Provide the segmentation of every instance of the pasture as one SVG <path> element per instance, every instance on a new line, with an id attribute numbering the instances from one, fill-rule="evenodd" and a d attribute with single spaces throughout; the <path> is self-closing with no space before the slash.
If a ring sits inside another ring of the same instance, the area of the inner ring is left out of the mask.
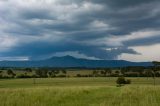
<path id="1" fill-rule="evenodd" d="M 35 81 L 35 85 L 34 82 L 34 78 L 24 79 L 0 79 L 0 106 L 159 106 L 160 104 L 160 79 L 156 77 L 156 86 L 153 85 L 153 79 L 151 78 L 127 78 L 132 80 L 132 84 L 123 86 L 121 87 L 116 87 L 116 83 L 115 82 L 117 78 L 113 77 L 90 77 L 88 78 L 36 78 Z"/>

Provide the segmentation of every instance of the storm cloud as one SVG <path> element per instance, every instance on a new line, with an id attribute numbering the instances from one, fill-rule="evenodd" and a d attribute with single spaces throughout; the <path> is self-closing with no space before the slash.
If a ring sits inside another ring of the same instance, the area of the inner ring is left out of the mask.
<path id="1" fill-rule="evenodd" d="M 143 52 L 137 50 L 136 47 L 143 47 L 155 45 L 159 44 L 160 42 L 160 2 L 159 0 L 92 0 L 0 0 L 0 56 L 0 60 L 9 59 L 36 60 L 47 58 L 60 54 L 68 55 L 72 55 L 78 57 L 101 59 L 125 59 L 133 61 L 129 58 L 123 58 L 125 53 L 134 56 L 136 55 L 145 57 Z M 141 58 L 139 61 L 146 60 Z M 151 62 L 154 59 L 150 59 Z"/>

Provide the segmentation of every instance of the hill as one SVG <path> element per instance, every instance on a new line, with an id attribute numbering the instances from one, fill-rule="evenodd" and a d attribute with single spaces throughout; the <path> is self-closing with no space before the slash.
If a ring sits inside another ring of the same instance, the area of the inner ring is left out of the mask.
<path id="1" fill-rule="evenodd" d="M 134 66 L 152 66 L 152 63 L 150 62 L 131 62 L 123 60 L 93 60 L 77 58 L 70 56 L 64 56 L 62 57 L 53 57 L 45 60 L 33 61 L 0 61 L 0 67 L 84 67 L 88 68 L 103 67 L 117 67 Z"/>

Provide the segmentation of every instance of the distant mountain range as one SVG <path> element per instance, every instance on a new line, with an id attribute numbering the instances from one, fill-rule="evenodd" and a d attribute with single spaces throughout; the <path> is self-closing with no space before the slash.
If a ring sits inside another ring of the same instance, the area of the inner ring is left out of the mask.
<path id="1" fill-rule="evenodd" d="M 0 61 L 0 67 L 84 67 L 88 68 L 105 67 L 116 67 L 133 66 L 152 66 L 152 63 L 150 62 L 131 62 L 123 60 L 93 60 L 77 58 L 70 56 L 64 56 L 62 57 L 53 57 L 49 59 L 36 61 Z"/>

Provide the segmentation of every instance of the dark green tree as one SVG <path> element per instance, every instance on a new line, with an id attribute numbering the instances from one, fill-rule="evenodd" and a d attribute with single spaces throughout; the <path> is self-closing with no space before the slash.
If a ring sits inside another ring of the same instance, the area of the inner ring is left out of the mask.
<path id="1" fill-rule="evenodd" d="M 111 76 L 112 72 L 113 71 L 109 68 L 106 68 L 105 71 L 109 77 Z"/>
<path id="2" fill-rule="evenodd" d="M 32 72 L 32 69 L 30 68 L 25 68 L 25 71 L 28 72 Z"/>
<path id="3" fill-rule="evenodd" d="M 154 61 L 151 63 L 155 66 L 152 68 L 153 77 L 154 83 L 155 86 L 156 84 L 156 74 L 158 67 L 159 65 L 160 67 L 160 62 L 156 61 Z"/>
<path id="4" fill-rule="evenodd" d="M 8 69 L 7 72 L 8 75 L 12 77 L 12 78 L 16 76 L 16 74 L 10 69 Z"/>
<path id="5" fill-rule="evenodd" d="M 42 69 L 44 68 L 40 69 L 42 68 L 38 69 L 35 71 L 35 72 L 37 76 L 44 78 L 48 77 L 47 72 L 48 74 L 48 70 L 46 69 Z"/>
<path id="6" fill-rule="evenodd" d="M 65 69 L 63 69 L 61 70 L 63 74 L 66 74 L 67 73 Z"/>
<path id="7" fill-rule="evenodd" d="M 96 77 L 97 77 L 99 72 L 97 70 L 93 70 L 93 76 Z"/>

